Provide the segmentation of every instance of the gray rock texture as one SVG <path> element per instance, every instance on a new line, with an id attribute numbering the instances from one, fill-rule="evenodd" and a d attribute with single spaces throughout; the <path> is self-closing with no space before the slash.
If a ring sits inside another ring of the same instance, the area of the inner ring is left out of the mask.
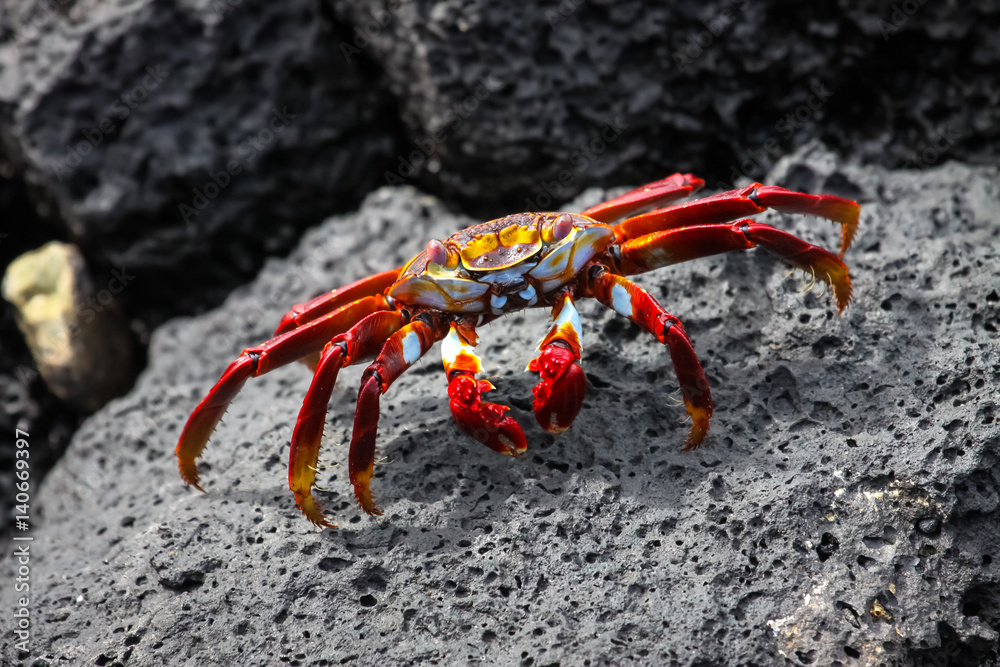
<path id="1" fill-rule="evenodd" d="M 769 182 L 852 195 L 865 203 L 858 239 L 846 258 L 854 276 L 855 300 L 839 318 L 829 299 L 761 251 L 723 255 L 646 274 L 639 281 L 683 321 L 708 372 L 717 407 L 707 445 L 693 454 L 679 451 L 689 424 L 671 400 L 676 383 L 666 349 L 595 303 L 583 303 L 588 398 L 573 428 L 558 438 L 543 433 L 530 416 L 531 375 L 521 371 L 548 320 L 541 310 L 508 316 L 482 331 L 480 350 L 488 374 L 529 435 L 529 453 L 519 461 L 503 458 L 463 436 L 451 422 L 437 349 L 396 383 L 384 401 L 375 489 L 386 515 L 373 522 L 353 505 L 344 465 L 321 471 L 322 498 L 340 530 L 317 531 L 301 517 L 286 486 L 287 442 L 310 375 L 298 364 L 250 381 L 214 436 L 202 464 L 206 495 L 186 489 L 171 452 L 188 413 L 240 349 L 266 339 L 286 307 L 336 285 L 399 264 L 426 242 L 474 222 L 409 188 L 379 189 L 358 210 L 311 230 L 288 259 L 269 261 L 255 282 L 234 292 L 220 308 L 197 318 L 171 321 L 153 333 L 149 364 L 134 390 L 87 420 L 37 494 L 31 547 L 31 653 L 21 656 L 5 641 L 6 663 L 130 665 L 510 664 L 791 665 L 996 665 L 1000 612 L 1000 400 L 1000 189 L 997 169 L 949 163 L 922 171 L 890 172 L 843 163 L 816 145 L 779 164 Z M 328 418 L 323 462 L 343 465 L 361 368 L 342 372 Z M 768 214 L 764 219 L 831 248 L 837 230 L 822 220 Z M 603 199 L 602 192 L 588 191 L 574 209 Z M 4 584 L 1 606 L 14 609 L 14 592 Z M 12 582 L 14 563 L 7 559 L 1 576 Z"/>

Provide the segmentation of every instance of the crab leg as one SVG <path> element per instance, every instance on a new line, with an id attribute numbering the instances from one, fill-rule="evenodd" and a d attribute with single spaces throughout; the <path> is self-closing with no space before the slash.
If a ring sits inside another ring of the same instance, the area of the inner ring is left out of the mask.
<path id="1" fill-rule="evenodd" d="M 216 384 L 194 410 L 185 425 L 176 448 L 180 473 L 185 482 L 201 490 L 195 459 L 201 456 L 210 436 L 233 399 L 250 377 L 255 377 L 319 351 L 334 336 L 341 333 L 374 312 L 389 309 L 385 299 L 380 296 L 371 296 L 348 304 L 320 318 L 273 338 L 258 346 L 245 349 L 239 358 L 230 364 Z"/>
<path id="2" fill-rule="evenodd" d="M 285 333 L 316 319 L 351 302 L 364 297 L 384 294 L 397 278 L 402 268 L 398 268 L 367 277 L 333 291 L 322 294 L 302 304 L 297 304 L 283 316 L 275 332 L 275 336 Z M 313 353 L 299 360 L 314 371 L 319 360 L 319 353 Z"/>
<path id="3" fill-rule="evenodd" d="M 619 219 L 636 211 L 650 208 L 683 198 L 701 189 L 705 181 L 690 174 L 676 173 L 664 179 L 642 186 L 611 200 L 601 203 L 582 212 L 582 214 L 600 222 L 609 222 Z"/>
<path id="4" fill-rule="evenodd" d="M 832 287 L 838 307 L 841 313 L 850 301 L 852 290 L 848 267 L 835 255 L 824 249 L 806 242 L 791 234 L 777 229 L 770 225 L 746 219 L 727 225 L 699 225 L 650 234 L 624 243 L 621 247 L 620 271 L 628 276 L 672 264 L 731 251 L 747 249 L 760 246 L 790 265 L 810 273 Z"/>
<path id="5" fill-rule="evenodd" d="M 553 308 L 553 325 L 539 345 L 539 355 L 528 364 L 527 371 L 539 371 L 541 380 L 534 388 L 534 413 L 539 424 L 550 433 L 560 433 L 569 428 L 581 408 L 586 391 L 585 375 L 577 361 L 581 359 L 582 331 L 579 315 L 569 293 L 564 293 L 564 299 Z"/>
<path id="6" fill-rule="evenodd" d="M 294 493 L 297 505 L 311 522 L 318 526 L 337 528 L 326 519 L 320 506 L 311 493 L 316 477 L 316 470 L 328 404 L 340 370 L 345 366 L 362 361 L 375 355 L 390 336 L 406 324 L 406 317 L 398 311 L 380 311 L 367 316 L 347 332 L 334 337 L 323 349 L 310 387 L 306 395 L 292 435 L 289 460 L 289 487 Z"/>
<path id="7" fill-rule="evenodd" d="M 662 343 L 668 346 L 686 409 L 693 421 L 691 433 L 686 442 L 685 451 L 695 449 L 701 445 L 709 428 L 709 421 L 713 411 L 713 405 L 707 380 L 697 355 L 679 320 L 665 311 L 647 292 L 626 278 L 604 270 L 598 270 L 589 276 L 587 287 L 588 295 L 632 321 L 654 336 Z"/>
<path id="8" fill-rule="evenodd" d="M 349 303 L 364 297 L 383 294 L 396 280 L 402 268 L 398 268 L 367 277 L 333 291 L 322 294 L 304 303 L 294 305 L 290 311 L 283 316 L 275 334 L 277 336 L 299 327 Z"/>
<path id="9" fill-rule="evenodd" d="M 435 315 L 428 313 L 419 317 L 397 331 L 388 338 L 375 361 L 367 367 L 362 376 L 349 455 L 349 475 L 357 500 L 364 511 L 370 515 L 381 515 L 381 511 L 375 503 L 369 488 L 373 471 L 379 412 L 380 397 L 401 374 L 427 352 L 434 343 L 445 336 L 448 326 Z"/>
<path id="10" fill-rule="evenodd" d="M 442 355 L 446 375 L 449 380 L 448 392 L 450 399 L 450 409 L 455 420 L 465 433 L 496 452 L 511 456 L 518 456 L 524 453 L 527 447 L 526 439 L 520 426 L 514 418 L 504 413 L 510 409 L 506 406 L 482 401 L 482 394 L 495 388 L 488 380 L 476 380 L 476 375 L 482 372 L 481 362 L 474 352 L 474 346 L 465 341 L 456 325 L 452 324 L 448 334 L 442 342 Z"/>
<path id="11" fill-rule="evenodd" d="M 861 206 L 853 201 L 831 195 L 812 195 L 795 192 L 776 186 L 766 186 L 755 183 L 743 189 L 728 191 L 700 199 L 629 218 L 617 225 L 616 230 L 622 239 L 636 239 L 642 236 L 680 227 L 725 223 L 772 208 L 780 212 L 816 215 L 842 224 L 842 238 L 839 256 L 842 257 L 851 244 L 857 229 Z"/>

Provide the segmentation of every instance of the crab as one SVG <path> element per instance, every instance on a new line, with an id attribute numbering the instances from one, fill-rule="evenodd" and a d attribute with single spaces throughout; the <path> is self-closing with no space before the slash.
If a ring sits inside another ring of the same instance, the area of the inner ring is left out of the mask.
<path id="1" fill-rule="evenodd" d="M 587 386 L 581 362 L 582 326 L 574 301 L 591 297 L 645 330 L 668 348 L 691 426 L 684 449 L 693 450 L 704 443 L 713 411 L 711 392 L 700 362 L 681 322 L 627 276 L 710 255 L 759 247 L 830 285 L 839 313 L 850 303 L 852 289 L 848 268 L 842 259 L 855 234 L 861 208 L 856 202 L 832 195 L 812 195 L 757 183 L 681 204 L 666 205 L 702 189 L 704 181 L 690 174 L 675 174 L 580 212 L 522 212 L 466 228 L 443 240 L 432 240 L 404 266 L 373 275 L 293 307 L 282 319 L 272 339 L 243 351 L 189 416 L 175 451 L 183 481 L 201 490 L 196 463 L 226 409 L 248 379 L 295 361 L 304 361 L 315 372 L 291 436 L 288 480 L 298 508 L 316 526 L 334 528 L 312 494 L 328 404 L 340 369 L 374 358 L 362 374 L 348 459 L 349 479 L 359 506 L 369 515 L 381 515 L 370 489 L 374 468 L 380 400 L 395 380 L 440 340 L 451 412 L 461 430 L 499 454 L 518 456 L 527 450 L 526 436 L 506 406 L 486 402 L 482 396 L 495 386 L 481 377 L 482 365 L 476 354 L 477 328 L 503 315 L 528 308 L 550 308 L 553 322 L 526 369 L 540 373 L 532 409 L 541 428 L 556 434 L 569 428 L 581 408 Z M 842 225 L 839 255 L 769 225 L 746 218 L 770 208 L 785 213 L 813 214 Z"/>

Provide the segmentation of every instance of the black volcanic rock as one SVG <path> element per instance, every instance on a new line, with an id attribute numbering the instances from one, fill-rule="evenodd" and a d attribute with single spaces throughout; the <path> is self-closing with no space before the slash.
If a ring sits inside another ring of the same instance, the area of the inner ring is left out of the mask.
<path id="1" fill-rule="evenodd" d="M 270 261 L 255 281 L 202 317 L 170 321 L 153 334 L 149 365 L 133 391 L 87 420 L 33 504 L 31 664 L 466 664 L 480 659 L 490 664 L 866 665 L 996 665 L 1000 598 L 1000 428 L 996 388 L 1000 379 L 1000 247 L 998 170 L 950 162 L 921 172 L 858 167 L 812 146 L 777 167 L 768 181 L 815 191 L 850 191 L 864 203 L 861 230 L 846 258 L 854 279 L 854 301 L 839 318 L 829 298 L 761 251 L 723 255 L 642 275 L 638 281 L 684 322 L 707 371 L 718 409 L 705 447 L 691 454 L 680 451 L 689 423 L 670 397 L 677 385 L 666 349 L 594 302 L 582 303 L 588 398 L 573 428 L 557 438 L 540 431 L 529 412 L 533 375 L 521 371 L 548 320 L 541 310 L 510 315 L 484 329 L 479 350 L 499 401 L 510 403 L 529 436 L 529 453 L 518 461 L 498 456 L 458 432 L 449 415 L 437 348 L 395 383 L 381 405 L 380 456 L 373 487 L 387 514 L 373 522 L 353 505 L 344 464 L 361 368 L 345 370 L 332 396 L 322 461 L 320 496 L 340 530 L 317 531 L 298 513 L 286 483 L 287 444 L 310 374 L 298 364 L 249 381 L 213 438 L 202 464 L 206 495 L 183 487 L 171 452 L 187 415 L 241 348 L 264 340 L 289 305 L 372 272 L 398 265 L 425 243 L 473 222 L 410 188 L 379 189 L 358 210 L 311 230 L 288 259 Z M 836 228 L 818 219 L 767 214 L 764 219 L 828 247 L 836 245 Z M 600 201 L 601 193 L 588 190 L 575 209 Z M 13 590 L 4 585 L 1 605 L 14 609 Z M 22 658 L 5 642 L 7 665 Z M 15 577 L 7 559 L 3 581 Z"/>
<path id="2" fill-rule="evenodd" d="M 562 201 L 588 186 L 645 182 L 661 173 L 691 170 L 707 178 L 710 185 L 733 181 L 732 170 L 758 180 L 781 157 L 817 136 L 842 153 L 890 167 L 927 166 L 926 150 L 993 165 L 1000 150 L 1000 5 L 991 0 L 951 3 L 832 0 L 820 2 L 721 0 L 664 3 L 564 0 L 493 3 L 439 1 L 326 0 L 354 31 L 340 45 L 346 59 L 376 62 L 401 105 L 411 136 L 389 174 L 390 183 L 416 164 L 415 182 L 471 208 L 498 214 Z"/>
<path id="3" fill-rule="evenodd" d="M 256 0 L 177 3 L 170 0 L 51 2 L 0 2 L 0 133 L 14 169 L 21 174 L 44 216 L 55 219 L 83 250 L 98 282 L 106 282 L 114 268 L 134 271 L 138 278 L 121 297 L 131 312 L 152 323 L 220 301 L 231 288 L 255 276 L 265 257 L 290 250 L 303 230 L 335 211 L 351 208 L 379 181 L 379 163 L 393 156 L 394 106 L 366 72 L 345 62 L 338 49 L 339 32 L 316 1 L 294 0 L 278 3 Z"/>

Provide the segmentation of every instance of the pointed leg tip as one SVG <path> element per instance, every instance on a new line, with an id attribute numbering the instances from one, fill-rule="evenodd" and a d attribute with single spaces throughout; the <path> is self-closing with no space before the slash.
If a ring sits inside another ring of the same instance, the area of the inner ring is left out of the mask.
<path id="1" fill-rule="evenodd" d="M 336 525 L 331 524 L 325 515 L 320 505 L 311 494 L 311 492 L 304 493 L 295 492 L 295 499 L 298 507 L 310 522 L 320 528 L 325 528 L 337 529 Z"/>
<path id="2" fill-rule="evenodd" d="M 832 217 L 833 220 L 840 223 L 842 227 L 842 237 L 841 246 L 838 258 L 842 259 L 847 250 L 851 247 L 859 226 L 861 207 L 857 202 L 847 200 L 846 211 L 842 216 Z"/>
<path id="3" fill-rule="evenodd" d="M 338 529 L 338 526 L 331 523 L 329 521 L 325 516 L 321 516 L 318 518 L 308 517 L 311 523 L 312 523 L 320 529 L 327 528 L 335 530 Z"/>
<path id="4" fill-rule="evenodd" d="M 183 480 L 187 485 L 192 486 L 203 493 L 206 493 L 200 484 L 200 479 L 195 460 L 191 459 L 179 459 L 178 463 L 180 474 Z"/>
<path id="5" fill-rule="evenodd" d="M 306 518 L 314 525 L 321 529 L 326 528 L 337 530 L 339 526 L 332 524 L 322 513 L 317 516 L 311 516 L 306 513 Z"/>
<path id="6" fill-rule="evenodd" d="M 834 295 L 838 308 L 838 314 L 842 314 L 843 310 L 849 305 L 853 295 L 853 288 L 849 274 L 845 269 L 843 276 L 833 282 Z"/>
<path id="7" fill-rule="evenodd" d="M 381 516 L 384 514 L 367 488 L 361 489 L 355 487 L 355 497 L 359 505 L 364 512 L 370 516 Z"/>
<path id="8" fill-rule="evenodd" d="M 696 450 L 702 446 L 707 433 L 707 428 L 701 430 L 697 425 L 692 428 L 692 432 L 686 441 L 682 451 L 688 452 Z"/>
<path id="9" fill-rule="evenodd" d="M 698 407 L 688 404 L 686 408 L 693 421 L 691 431 L 689 436 L 682 451 L 692 451 L 699 448 L 703 444 L 709 429 L 709 423 L 711 415 L 711 408 L 707 409 L 702 407 Z"/>

